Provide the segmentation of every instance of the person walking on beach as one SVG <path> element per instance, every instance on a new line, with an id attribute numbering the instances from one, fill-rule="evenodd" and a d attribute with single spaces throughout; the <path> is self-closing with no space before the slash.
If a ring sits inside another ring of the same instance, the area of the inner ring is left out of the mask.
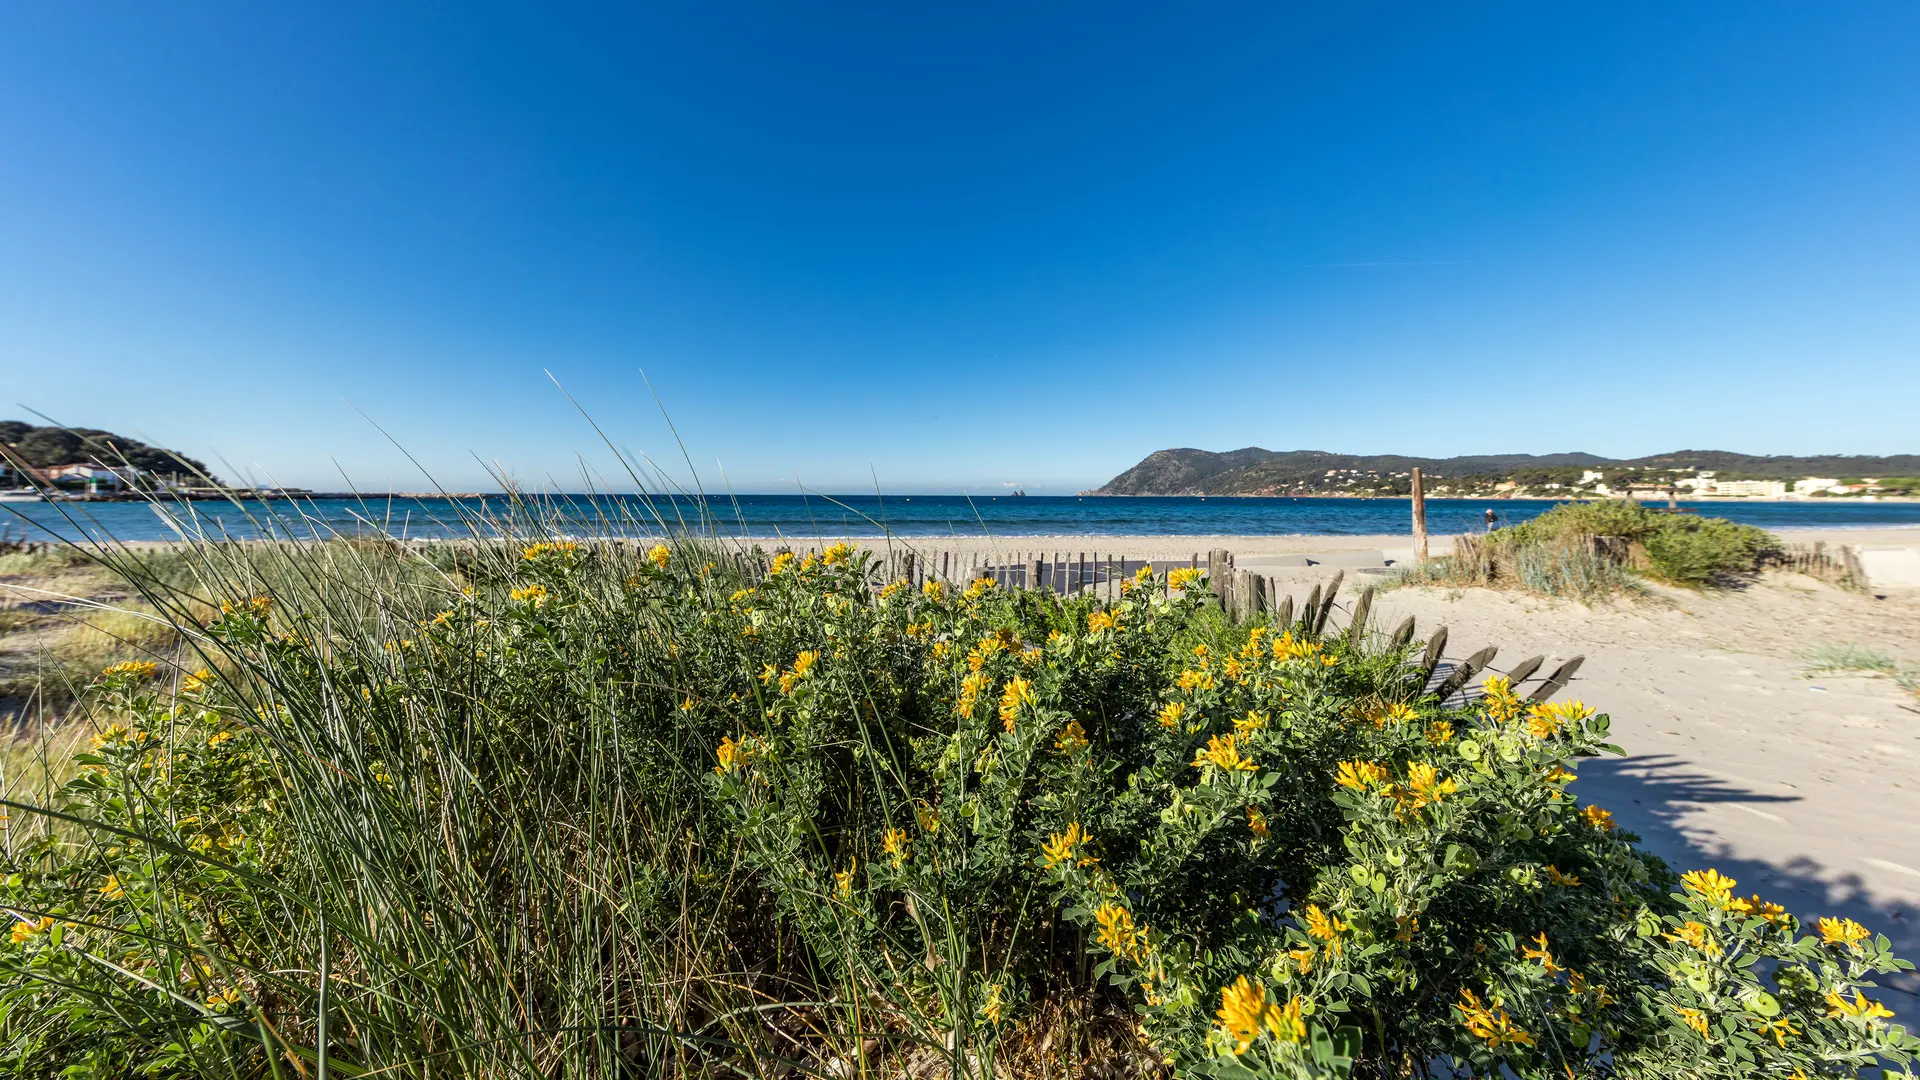
<path id="1" fill-rule="evenodd" d="M 1497 527 L 1498 516 L 1493 508 L 1487 508 L 1484 512 L 1484 516 L 1487 532 L 1493 532 Z"/>

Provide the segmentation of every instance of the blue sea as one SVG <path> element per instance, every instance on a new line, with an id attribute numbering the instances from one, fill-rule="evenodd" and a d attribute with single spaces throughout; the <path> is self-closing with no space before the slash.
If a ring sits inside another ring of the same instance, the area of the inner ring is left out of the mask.
<path id="1" fill-rule="evenodd" d="M 192 534 L 240 539 L 337 537 L 445 538 L 489 534 L 508 528 L 582 536 L 636 536 L 695 529 L 723 536 L 809 539 L 893 535 L 913 537 L 1083 535 L 1360 535 L 1410 532 L 1409 503 L 1404 499 L 1306 498 L 865 496 L 747 495 L 702 501 L 686 497 L 640 496 L 548 497 L 517 503 L 505 497 L 328 499 L 227 502 L 0 504 L 0 533 L 36 539 L 94 537 L 131 541 L 169 540 Z M 1717 502 L 1680 504 L 1699 513 L 1770 528 L 1920 526 L 1920 503 L 1802 502 Z M 1556 505 L 1548 500 L 1433 500 L 1428 501 L 1429 530 L 1438 535 L 1479 530 L 1490 506 L 1506 525 L 1526 520 Z"/>

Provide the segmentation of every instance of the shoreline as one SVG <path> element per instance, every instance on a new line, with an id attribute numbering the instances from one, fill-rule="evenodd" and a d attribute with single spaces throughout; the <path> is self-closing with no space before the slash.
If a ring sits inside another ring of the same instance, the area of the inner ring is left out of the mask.
<path id="1" fill-rule="evenodd" d="M 715 537 L 720 542 L 801 548 L 843 541 L 865 549 L 927 549 L 972 554 L 1030 553 L 1078 558 L 1081 554 L 1174 560 L 1223 548 L 1239 558 L 1385 551 L 1400 559 L 1411 558 L 1412 533 L 1331 534 L 1325 533 L 1271 534 L 1107 534 L 903 535 L 827 533 L 809 536 L 787 534 Z M 1785 543 L 1920 548 L 1920 525 L 1812 526 L 1767 530 Z M 649 543 L 672 536 L 593 536 L 568 534 L 561 538 L 593 542 Z M 188 543 L 178 538 L 117 541 L 107 543 L 130 548 L 166 548 Z M 1435 557 L 1449 552 L 1457 533 L 1434 533 L 1429 536 L 1429 553 Z M 463 543 L 473 537 L 408 537 L 401 542 L 433 544 Z M 246 543 L 314 543 L 314 538 L 250 539 L 217 542 Z M 43 540 L 50 547 L 62 546 L 61 540 Z"/>
<path id="2" fill-rule="evenodd" d="M 83 503 L 303 501 L 379 502 L 397 500 L 481 500 L 485 499 L 562 500 L 624 499 L 695 500 L 701 496 L 683 493 L 612 492 L 394 492 L 310 491 L 291 492 L 238 490 L 224 493 L 168 492 L 155 499 L 139 494 L 72 495 L 54 499 L 20 500 L 21 504 L 46 503 Z M 993 501 L 1031 498 L 1040 500 L 1129 499 L 1254 500 L 1411 501 L 1411 495 L 1315 493 L 1289 494 L 1133 494 L 1081 492 L 1075 494 L 1014 496 L 1005 494 L 916 492 L 880 494 L 881 501 L 948 498 Z M 1870 497 L 1742 496 L 1689 496 L 1678 499 L 1678 504 L 1702 507 L 1754 504 L 1798 504 L 1832 506 L 1920 503 L 1920 496 L 1883 495 Z M 1426 495 L 1426 502 L 1471 502 L 1590 503 L 1633 502 L 1660 508 L 1665 498 L 1634 499 L 1623 496 L 1570 495 L 1566 496 L 1446 493 Z M 811 494 L 825 501 L 875 498 L 872 493 L 836 494 L 832 493 L 750 492 L 704 496 L 708 502 L 721 506 L 728 498 L 801 497 Z"/>

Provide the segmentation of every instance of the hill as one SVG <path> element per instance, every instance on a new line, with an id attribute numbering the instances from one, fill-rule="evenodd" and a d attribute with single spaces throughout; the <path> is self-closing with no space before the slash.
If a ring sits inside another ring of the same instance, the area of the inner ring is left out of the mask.
<path id="1" fill-rule="evenodd" d="M 1723 479 L 1793 480 L 1813 475 L 1840 478 L 1920 475 L 1920 455 L 1873 456 L 1759 456 L 1708 450 L 1682 450 L 1633 459 L 1612 459 L 1586 453 L 1478 455 L 1436 458 L 1389 455 L 1360 455 L 1311 450 L 1277 451 L 1249 447 L 1224 453 L 1187 448 L 1159 450 L 1086 495 L 1202 495 L 1394 494 L 1408 491 L 1410 470 L 1418 466 L 1428 478 L 1451 490 L 1488 488 L 1510 480 L 1526 488 L 1573 487 L 1588 470 L 1605 470 L 1616 483 L 1655 482 L 1703 471 L 1715 472 Z"/>
<path id="2" fill-rule="evenodd" d="M 130 465 L 143 471 L 164 476 L 195 477 L 212 474 L 202 462 L 173 451 L 152 446 L 141 441 L 99 429 L 34 426 L 21 421 L 0 421 L 0 464 L 9 456 L 37 469 L 72 464 Z"/>

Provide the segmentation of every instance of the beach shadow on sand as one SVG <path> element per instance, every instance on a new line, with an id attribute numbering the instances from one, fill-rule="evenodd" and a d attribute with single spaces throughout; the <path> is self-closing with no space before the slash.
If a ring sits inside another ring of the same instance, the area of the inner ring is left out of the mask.
<path id="1" fill-rule="evenodd" d="M 1640 847 L 1666 860 L 1675 873 L 1710 866 L 1738 880 L 1742 892 L 1752 891 L 1786 907 L 1803 921 L 1802 933 L 1812 933 L 1814 919 L 1825 915 L 1851 918 L 1892 940 L 1897 956 L 1920 962 L 1920 911 L 1876 900 L 1858 874 L 1838 871 L 1804 855 L 1771 862 L 1735 856 L 1725 846 L 1685 833 L 1681 821 L 1695 808 L 1716 803 L 1736 803 L 1751 808 L 1798 802 L 1798 797 L 1763 794 L 1702 774 L 1670 755 L 1650 754 L 1626 758 L 1606 757 L 1581 761 L 1574 794 L 1612 810 L 1621 829 L 1638 835 Z M 1911 972 L 1877 977 L 1885 1004 L 1897 1013 L 1896 1021 L 1913 1030 L 1920 1019 L 1920 977 Z"/>

